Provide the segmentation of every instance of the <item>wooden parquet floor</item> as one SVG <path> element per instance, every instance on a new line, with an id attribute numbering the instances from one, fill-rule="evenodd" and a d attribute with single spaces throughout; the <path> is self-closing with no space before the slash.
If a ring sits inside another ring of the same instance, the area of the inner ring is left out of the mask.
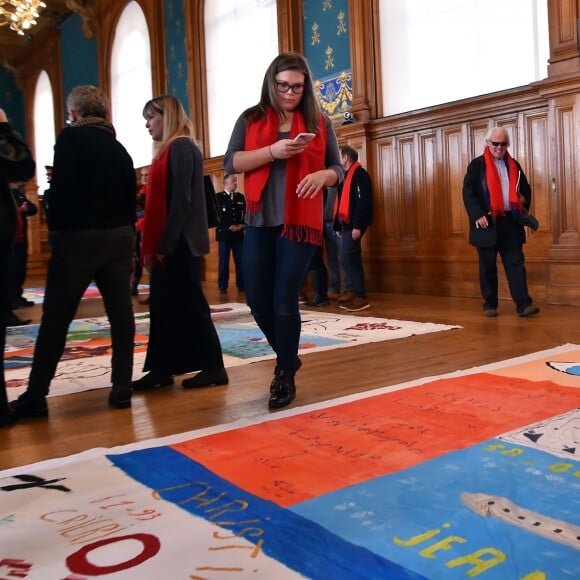
<path id="1" fill-rule="evenodd" d="M 568 343 L 580 343 L 580 307 L 539 304 L 541 312 L 530 319 L 517 317 L 511 301 L 501 301 L 499 318 L 484 318 L 480 299 L 384 294 L 369 294 L 370 307 L 359 315 L 461 325 L 461 329 L 310 354 L 303 357 L 303 366 L 297 376 L 297 397 L 292 407 L 319 402 L 354 393 L 503 360 Z M 0 469 L 68 455 L 96 447 L 110 447 L 267 414 L 268 391 L 274 367 L 272 360 L 229 368 L 230 385 L 197 390 L 181 389 L 179 377 L 173 387 L 134 396 L 132 409 L 126 410 L 110 409 L 107 404 L 108 388 L 49 399 L 50 419 L 22 421 L 2 431 L 0 439 Z M 81 318 L 104 315 L 100 299 L 82 300 L 77 316 Z M 213 283 L 206 286 L 206 294 L 210 303 L 244 300 L 234 292 L 222 301 Z M 38 322 L 41 314 L 41 305 L 19 311 Z M 334 302 L 324 309 L 339 312 L 338 305 Z M 147 309 L 134 299 L 135 311 Z"/>

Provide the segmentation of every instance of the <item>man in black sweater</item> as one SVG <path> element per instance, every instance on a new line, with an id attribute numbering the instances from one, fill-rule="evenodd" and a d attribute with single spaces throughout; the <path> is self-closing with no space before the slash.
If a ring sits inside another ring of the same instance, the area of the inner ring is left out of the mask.
<path id="1" fill-rule="evenodd" d="M 65 347 L 67 331 L 86 289 L 93 279 L 101 293 L 111 328 L 112 354 L 111 390 L 108 403 L 119 408 L 130 408 L 134 333 L 135 329 L 129 283 L 132 269 L 136 199 L 136 178 L 132 160 L 123 146 L 116 140 L 114 127 L 108 121 L 108 100 L 99 88 L 87 85 L 74 88 L 67 98 L 70 126 L 63 129 L 55 143 L 52 179 L 46 202 L 51 254 L 48 270 L 42 316 L 27 391 L 10 405 L 16 417 L 47 417 L 46 395 Z"/>

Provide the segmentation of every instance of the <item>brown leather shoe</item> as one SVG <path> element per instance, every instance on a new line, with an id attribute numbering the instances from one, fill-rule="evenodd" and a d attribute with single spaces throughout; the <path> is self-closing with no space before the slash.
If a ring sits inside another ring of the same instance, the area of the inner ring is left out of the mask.
<path id="1" fill-rule="evenodd" d="M 349 302 L 355 298 L 354 292 L 350 291 L 345 291 L 341 293 L 339 299 L 338 297 L 338 302 L 340 303 L 344 303 Z"/>
<path id="2" fill-rule="evenodd" d="M 355 296 L 351 301 L 341 304 L 340 308 L 347 311 L 352 312 L 360 311 L 369 308 L 369 301 L 365 298 Z"/>

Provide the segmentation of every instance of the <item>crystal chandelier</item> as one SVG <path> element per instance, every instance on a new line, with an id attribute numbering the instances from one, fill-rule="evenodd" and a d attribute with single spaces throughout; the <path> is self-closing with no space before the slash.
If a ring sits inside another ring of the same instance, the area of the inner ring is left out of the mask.
<path id="1" fill-rule="evenodd" d="M 0 0 L 0 26 L 8 25 L 10 29 L 22 36 L 25 35 L 27 30 L 37 24 L 36 18 L 38 18 L 40 11 L 47 6 L 42 0 Z"/>

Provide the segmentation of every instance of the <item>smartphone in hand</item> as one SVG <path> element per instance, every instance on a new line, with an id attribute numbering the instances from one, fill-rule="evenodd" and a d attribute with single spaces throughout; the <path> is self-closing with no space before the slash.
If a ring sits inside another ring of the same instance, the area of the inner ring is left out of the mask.
<path id="1" fill-rule="evenodd" d="M 293 139 L 296 141 L 303 140 L 307 140 L 305 141 L 310 142 L 317 135 L 314 133 L 300 133 Z"/>

